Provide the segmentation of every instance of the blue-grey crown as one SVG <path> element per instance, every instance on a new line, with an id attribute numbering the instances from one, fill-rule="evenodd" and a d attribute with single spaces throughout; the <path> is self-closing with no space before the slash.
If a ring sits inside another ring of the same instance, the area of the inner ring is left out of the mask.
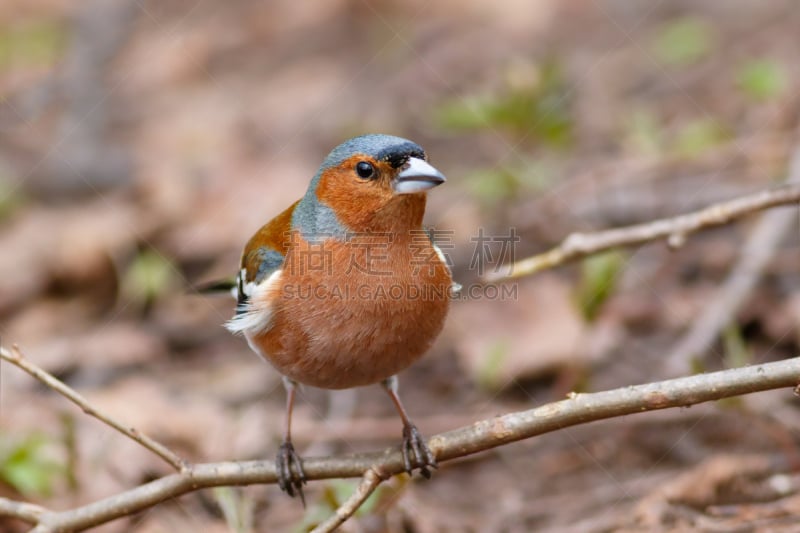
<path id="1" fill-rule="evenodd" d="M 382 134 L 368 134 L 352 138 L 342 143 L 332 150 L 322 163 L 320 171 L 336 166 L 356 154 L 360 153 L 371 156 L 377 160 L 385 159 L 395 154 L 407 154 L 422 158 L 425 152 L 419 145 L 409 140 L 394 136 Z"/>

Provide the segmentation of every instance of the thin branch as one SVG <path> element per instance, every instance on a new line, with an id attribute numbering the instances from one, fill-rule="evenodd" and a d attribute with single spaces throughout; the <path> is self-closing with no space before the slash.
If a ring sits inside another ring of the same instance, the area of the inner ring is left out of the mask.
<path id="1" fill-rule="evenodd" d="M 4 498 L 0 498 L 0 516 L 6 516 L 15 517 L 29 523 L 38 523 L 42 515 L 49 512 L 46 508 L 33 504 L 25 502 L 20 502 Z"/>
<path id="2" fill-rule="evenodd" d="M 388 479 L 388 476 L 379 471 L 378 467 L 371 467 L 364 475 L 361 481 L 354 492 L 336 511 L 333 515 L 313 529 L 311 533 L 329 533 L 334 531 L 347 520 L 357 511 L 384 480 Z"/>
<path id="3" fill-rule="evenodd" d="M 87 414 L 97 419 L 133 440 L 160 457 L 178 471 L 183 472 L 187 469 L 188 463 L 174 452 L 162 444 L 142 433 L 136 429 L 125 425 L 116 420 L 110 415 L 101 411 L 94 407 L 80 394 L 58 379 L 25 358 L 15 344 L 10 350 L 0 347 L 0 359 L 5 360 L 21 369 L 48 387 L 54 390 L 78 406 Z"/>
<path id="4" fill-rule="evenodd" d="M 792 227 L 796 215 L 788 211 L 771 211 L 763 215 L 748 237 L 739 254 L 739 258 L 724 282 L 709 299 L 699 316 L 693 320 L 688 330 L 676 344 L 664 359 L 664 369 L 662 377 L 679 375 L 687 370 L 691 359 L 705 354 L 718 338 L 720 333 L 732 320 L 737 314 L 757 285 L 771 259 Z M 800 148 L 792 154 L 786 183 L 800 187 Z"/>
<path id="5" fill-rule="evenodd" d="M 731 221 L 768 208 L 800 203 L 800 184 L 793 183 L 730 200 L 714 204 L 698 211 L 674 217 L 661 219 L 650 222 L 591 233 L 572 233 L 562 243 L 548 251 L 519 261 L 488 274 L 483 278 L 488 282 L 494 282 L 526 276 L 581 258 L 619 247 L 635 245 L 666 238 L 671 247 L 680 247 L 689 235 L 700 230 L 723 225 Z"/>
<path id="6" fill-rule="evenodd" d="M 641 412 L 690 405 L 754 392 L 797 386 L 800 381 L 800 356 L 791 359 L 594 393 L 571 394 L 569 398 L 533 409 L 499 416 L 435 436 L 428 443 L 437 460 L 443 462 L 574 425 Z M 203 488 L 222 486 L 276 483 L 274 460 L 262 461 L 210 463 L 190 466 L 183 472 L 169 475 L 119 494 L 70 510 L 59 512 L 43 512 L 35 522 L 18 514 L 12 515 L 39 524 L 39 531 L 78 531 L 144 510 L 166 500 Z M 372 468 L 388 476 L 404 472 L 402 456 L 398 448 L 382 452 L 341 457 L 309 458 L 302 461 L 308 479 L 324 479 L 362 476 Z"/>

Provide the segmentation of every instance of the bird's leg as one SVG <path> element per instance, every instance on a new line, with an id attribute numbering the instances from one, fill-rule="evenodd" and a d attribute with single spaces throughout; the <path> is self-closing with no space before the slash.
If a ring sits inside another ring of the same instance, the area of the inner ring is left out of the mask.
<path id="1" fill-rule="evenodd" d="M 305 500 L 302 487 L 306 482 L 306 477 L 299 457 L 295 451 L 291 439 L 291 421 L 296 389 L 296 383 L 292 380 L 284 377 L 283 382 L 287 392 L 286 421 L 283 439 L 276 458 L 276 471 L 280 488 L 290 496 L 299 495 L 305 507 Z"/>
<path id="2" fill-rule="evenodd" d="M 424 439 L 414 424 L 410 421 L 397 393 L 398 389 L 398 380 L 396 376 L 392 376 L 382 382 L 382 385 L 389 395 L 395 406 L 403 423 L 403 436 L 402 453 L 405 469 L 411 475 L 413 467 L 420 467 L 420 473 L 425 477 L 429 479 L 432 475 L 428 467 L 437 468 L 437 463 L 435 458 Z M 414 464 L 412 465 L 410 456 L 413 452 Z"/>

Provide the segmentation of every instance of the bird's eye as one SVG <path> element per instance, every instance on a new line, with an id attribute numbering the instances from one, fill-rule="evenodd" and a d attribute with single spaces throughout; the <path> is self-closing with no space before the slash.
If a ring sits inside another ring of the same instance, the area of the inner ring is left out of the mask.
<path id="1" fill-rule="evenodd" d="M 370 162 L 362 161 L 356 164 L 356 171 L 359 177 L 364 179 L 368 179 L 374 176 L 375 172 L 374 166 Z"/>

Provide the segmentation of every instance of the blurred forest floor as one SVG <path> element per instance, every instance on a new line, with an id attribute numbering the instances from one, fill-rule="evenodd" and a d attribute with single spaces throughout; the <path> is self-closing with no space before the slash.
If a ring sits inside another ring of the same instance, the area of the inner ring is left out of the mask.
<path id="1" fill-rule="evenodd" d="M 561 1 L 527 2 L 340 0 L 330 2 L 171 0 L 3 0 L 0 11 L 0 334 L 4 343 L 19 343 L 28 357 L 125 421 L 196 461 L 273 458 L 282 426 L 284 395 L 278 375 L 220 326 L 232 314 L 232 300 L 197 295 L 191 286 L 235 271 L 241 247 L 254 230 L 301 195 L 325 154 L 343 139 L 364 132 L 394 133 L 418 141 L 450 180 L 430 195 L 427 222 L 450 233 L 447 251 L 461 284 L 476 283 L 478 271 L 506 260 L 498 246 L 514 227 L 517 259 L 552 246 L 572 231 L 589 231 L 681 213 L 782 181 L 798 139 L 800 11 L 792 0 L 704 2 Z M 432 435 L 485 417 L 561 399 L 570 390 L 598 390 L 800 354 L 800 234 L 796 220 L 767 265 L 756 288 L 709 351 L 674 360 L 667 357 L 736 264 L 756 218 L 698 235 L 674 252 L 661 243 L 609 254 L 513 283 L 515 298 L 484 297 L 455 301 L 445 330 L 428 356 L 400 376 L 404 400 L 423 434 Z M 443 465 L 430 481 L 397 478 L 382 488 L 345 531 L 719 531 L 792 530 L 800 516 L 800 409 L 790 391 L 779 391 L 685 409 L 651 413 L 572 428 Z M 8 365 L 0 366 L 0 495 L 65 509 L 115 493 L 168 473 L 162 462 Z M 99 531 L 301 531 L 325 516 L 355 487 L 352 481 L 311 482 L 307 510 L 272 486 L 203 491 L 103 527 Z M 397 445 L 401 426 L 382 391 L 372 387 L 335 393 L 306 389 L 295 413 L 297 444 L 305 455 L 339 454 Z M 493 238 L 488 254 L 476 256 L 479 228 Z M 24 531 L 22 524 L 0 521 L 0 531 Z"/>

